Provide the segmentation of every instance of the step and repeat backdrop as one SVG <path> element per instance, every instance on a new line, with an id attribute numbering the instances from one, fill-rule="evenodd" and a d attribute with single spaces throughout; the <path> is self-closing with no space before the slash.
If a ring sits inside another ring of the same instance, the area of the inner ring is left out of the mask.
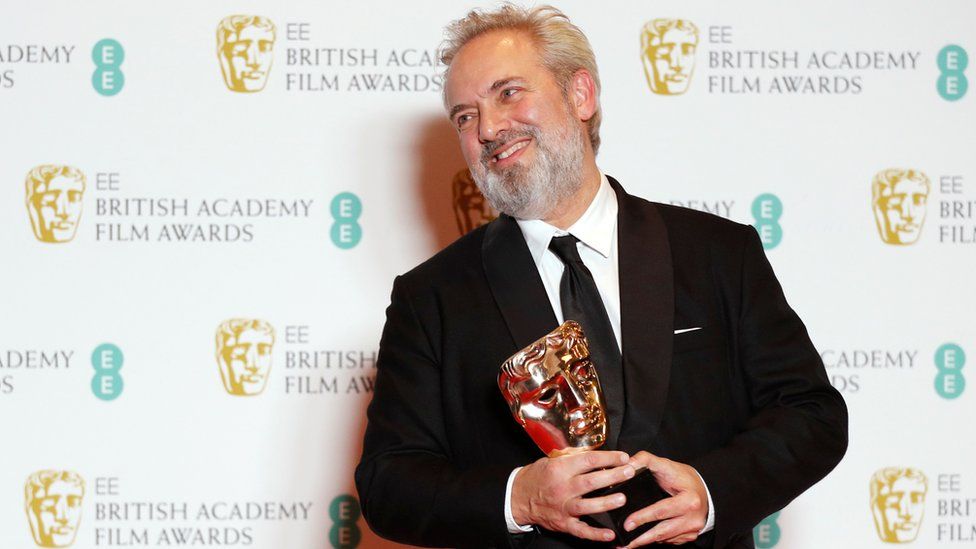
<path id="1" fill-rule="evenodd" d="M 0 336 L 0 546 L 5 548 L 211 546 L 320 548 L 392 545 L 370 533 L 359 512 L 352 478 L 376 371 L 377 347 L 392 280 L 462 234 L 495 218 L 470 180 L 440 101 L 443 81 L 436 54 L 445 24 L 475 6 L 452 1 L 402 2 L 221 1 L 117 2 L 7 2 L 0 26 L 0 260 L 2 265 Z M 792 304 L 808 325 L 832 381 L 851 408 L 851 449 L 833 474 L 754 530 L 760 548 L 884 547 L 902 542 L 925 548 L 976 544 L 976 389 L 967 389 L 968 363 L 976 361 L 976 92 L 968 88 L 976 75 L 976 7 L 969 1 L 671 2 L 566 0 L 559 6 L 588 34 L 600 64 L 604 118 L 599 166 L 638 196 L 708 212 L 755 226 Z"/>

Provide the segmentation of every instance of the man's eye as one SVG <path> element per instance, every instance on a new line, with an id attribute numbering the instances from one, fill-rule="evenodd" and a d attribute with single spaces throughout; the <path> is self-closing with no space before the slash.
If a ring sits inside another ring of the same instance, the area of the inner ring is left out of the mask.
<path id="1" fill-rule="evenodd" d="M 517 94 L 519 90 L 516 88 L 507 88 L 502 91 L 502 96 L 507 98 L 513 96 Z"/>
<path id="2" fill-rule="evenodd" d="M 461 128 L 467 124 L 473 117 L 470 115 L 465 114 L 457 117 L 456 122 L 457 127 Z"/>

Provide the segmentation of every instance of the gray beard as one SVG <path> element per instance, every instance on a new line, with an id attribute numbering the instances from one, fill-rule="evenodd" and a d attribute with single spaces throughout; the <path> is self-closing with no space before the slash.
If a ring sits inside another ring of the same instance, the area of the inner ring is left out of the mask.
<path id="1" fill-rule="evenodd" d="M 585 148 L 582 129 L 570 119 L 565 131 L 544 134 L 536 127 L 512 130 L 504 141 L 490 143 L 484 150 L 476 170 L 472 170 L 472 176 L 481 192 L 495 209 L 518 219 L 545 219 L 559 205 L 579 191 L 583 183 L 583 159 Z M 527 166 L 516 164 L 500 172 L 489 170 L 488 166 L 494 152 L 509 142 L 525 137 L 532 137 L 537 148 L 536 160 Z"/>

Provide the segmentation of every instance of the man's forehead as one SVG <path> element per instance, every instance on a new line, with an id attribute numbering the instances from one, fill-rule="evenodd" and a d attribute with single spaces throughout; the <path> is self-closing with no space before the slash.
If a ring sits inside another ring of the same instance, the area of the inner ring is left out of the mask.
<path id="1" fill-rule="evenodd" d="M 471 40 L 460 49 L 451 63 L 446 86 L 449 108 L 458 103 L 473 101 L 478 96 L 486 96 L 498 81 L 515 77 L 526 78 L 536 71 L 542 68 L 536 47 L 530 36 L 524 32 L 513 30 L 498 30 L 488 32 Z"/>
<path id="2" fill-rule="evenodd" d="M 81 186 L 81 180 L 68 176 L 60 175 L 52 178 L 48 184 L 48 188 L 76 188 Z"/>
<path id="3" fill-rule="evenodd" d="M 546 381 L 560 375 L 564 375 L 563 371 L 555 361 L 544 360 L 540 362 L 530 365 L 527 369 L 529 377 L 519 381 L 514 384 L 515 388 L 520 392 L 531 390 Z"/>

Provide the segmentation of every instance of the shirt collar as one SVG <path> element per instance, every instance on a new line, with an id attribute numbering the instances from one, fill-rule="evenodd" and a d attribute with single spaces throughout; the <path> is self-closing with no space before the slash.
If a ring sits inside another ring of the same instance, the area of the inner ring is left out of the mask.
<path id="1" fill-rule="evenodd" d="M 606 176 L 601 173 L 601 183 L 597 193 L 584 213 L 566 232 L 541 220 L 516 220 L 522 232 L 535 264 L 539 264 L 553 237 L 571 234 L 577 238 L 585 245 L 591 248 L 605 257 L 609 257 L 612 249 L 618 210 L 618 205 L 616 196 Z"/>

